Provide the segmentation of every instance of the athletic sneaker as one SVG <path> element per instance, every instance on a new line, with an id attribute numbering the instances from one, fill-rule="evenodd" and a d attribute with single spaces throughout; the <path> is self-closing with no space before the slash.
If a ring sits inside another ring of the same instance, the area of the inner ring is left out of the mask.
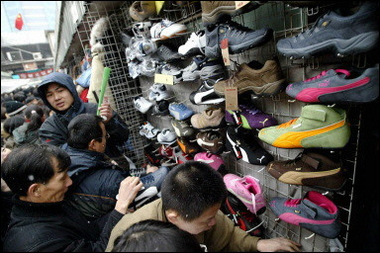
<path id="1" fill-rule="evenodd" d="M 228 48 L 230 54 L 237 54 L 254 47 L 256 47 L 266 43 L 270 40 L 273 35 L 273 30 L 269 28 L 263 28 L 258 30 L 254 30 L 244 27 L 237 23 L 232 21 L 228 21 L 227 23 L 219 24 L 215 26 L 211 26 L 206 28 L 206 42 L 205 55 L 210 58 L 217 58 L 221 56 L 220 44 L 223 39 L 228 39 Z"/>
<path id="2" fill-rule="evenodd" d="M 226 174 L 226 170 L 224 161 L 220 155 L 209 153 L 211 152 L 199 152 L 201 153 L 197 153 L 194 157 L 194 160 L 206 163 L 212 167 L 214 169 L 219 172 L 223 175 Z"/>
<path id="3" fill-rule="evenodd" d="M 175 143 L 176 142 L 177 134 L 176 136 L 175 132 L 168 128 L 165 128 L 161 130 L 161 131 L 157 136 L 157 141 L 161 144 L 170 145 Z"/>
<path id="4" fill-rule="evenodd" d="M 197 90 L 192 92 L 189 96 L 189 99 L 193 105 L 202 105 L 219 104 L 225 101 L 225 98 L 223 97 L 218 96 L 214 91 L 214 87 L 213 86 L 215 81 L 211 79 L 207 80 L 204 80 Z"/>
<path id="5" fill-rule="evenodd" d="M 191 125 L 196 129 L 211 129 L 224 127 L 226 123 L 225 122 L 224 116 L 225 116 L 224 108 L 220 107 L 209 107 L 200 113 L 194 114 L 191 118 Z"/>
<path id="6" fill-rule="evenodd" d="M 379 38 L 377 10 L 378 12 L 378 3 L 370 1 L 366 1 L 356 13 L 350 16 L 342 16 L 336 12 L 330 11 L 318 18 L 312 27 L 299 34 L 294 37 L 281 39 L 277 43 L 277 50 L 285 56 L 297 58 L 304 57 L 308 58 L 319 53 L 323 53 L 327 51 L 337 53 L 341 55 L 348 55 L 361 53 L 369 51 L 377 47 Z"/>
<path id="7" fill-rule="evenodd" d="M 182 164 L 193 160 L 193 156 L 191 154 L 187 154 L 178 149 L 175 149 L 174 157 L 177 164 Z"/>
<path id="8" fill-rule="evenodd" d="M 205 53 L 206 41 L 206 35 L 204 30 L 199 30 L 201 31 L 194 32 L 192 33 L 185 44 L 178 47 L 178 53 L 183 56 L 191 56 Z"/>
<path id="9" fill-rule="evenodd" d="M 341 230 L 341 225 L 338 207 L 327 197 L 316 191 L 308 191 L 302 199 L 290 199 L 279 197 L 275 197 L 269 201 L 269 206 L 276 216 L 282 220 L 288 223 L 295 225 L 300 226 L 324 237 L 331 238 L 336 238 L 339 234 Z"/>
<path id="10" fill-rule="evenodd" d="M 169 111 L 172 116 L 177 120 L 184 120 L 189 118 L 190 117 L 194 114 L 194 111 L 192 110 L 184 104 L 182 103 L 176 103 L 174 102 L 169 104 Z"/>
<path id="11" fill-rule="evenodd" d="M 254 214 L 248 210 L 241 200 L 234 195 L 228 192 L 228 196 L 222 204 L 221 211 L 225 214 L 234 222 L 235 226 L 238 226 L 252 236 L 263 237 L 265 229 L 263 225 L 264 221 L 262 221 Z"/>
<path id="12" fill-rule="evenodd" d="M 300 101 L 307 102 L 336 103 L 346 102 L 355 103 L 364 103 L 373 101 L 377 99 L 379 94 L 379 63 L 374 67 L 366 69 L 360 76 L 349 78 L 353 74 L 349 71 L 344 69 L 332 69 L 325 71 L 318 75 L 300 82 L 289 84 L 286 89 L 286 93 L 290 96 Z"/>
<path id="13" fill-rule="evenodd" d="M 181 60 L 181 55 L 170 47 L 166 45 L 162 44 L 157 49 L 156 55 L 157 55 L 160 60 L 168 63 L 176 61 Z"/>
<path id="14" fill-rule="evenodd" d="M 166 100 L 160 100 L 162 101 L 157 101 L 152 110 L 152 115 L 156 115 L 163 116 L 169 115 L 169 109 L 168 111 L 169 102 Z"/>
<path id="15" fill-rule="evenodd" d="M 145 136 L 146 138 L 151 139 L 155 138 L 160 131 L 160 130 L 154 127 L 150 122 L 146 121 L 138 128 L 140 128 L 139 133 L 141 136 Z"/>
<path id="16" fill-rule="evenodd" d="M 181 24 L 175 23 L 166 19 L 164 19 L 161 21 L 153 25 L 150 30 L 151 37 L 153 41 L 164 40 L 172 38 L 178 36 L 183 35 L 187 32 L 187 28 L 185 25 Z"/>
<path id="17" fill-rule="evenodd" d="M 159 67 L 157 71 L 159 74 L 172 75 L 174 83 L 180 83 L 178 82 L 182 81 L 182 70 L 175 66 L 171 64 L 167 63 Z"/>
<path id="18" fill-rule="evenodd" d="M 160 155 L 166 158 L 172 159 L 173 158 L 174 160 L 174 147 L 170 146 L 172 145 L 167 145 L 163 144 L 159 147 L 158 151 L 159 155 Z"/>
<path id="19" fill-rule="evenodd" d="M 135 109 L 139 110 L 140 112 L 145 114 L 153 105 L 154 104 L 150 102 L 143 97 L 142 96 L 138 96 L 138 97 L 133 98 L 133 102 Z"/>
<path id="20" fill-rule="evenodd" d="M 273 160 L 273 156 L 259 145 L 252 132 L 252 131 L 235 127 L 229 126 L 226 133 L 226 146 L 227 150 L 232 151 L 235 156 L 238 160 L 241 159 L 246 162 L 251 164 L 258 165 L 266 165 Z"/>
<path id="21" fill-rule="evenodd" d="M 202 15 L 202 19 L 204 26 L 206 26 L 217 23 L 217 22 L 221 22 L 226 20 L 226 18 L 230 18 L 253 10 L 259 7 L 263 4 L 263 1 L 251 1 L 237 10 L 236 5 L 236 1 L 201 1 Z"/>
<path id="22" fill-rule="evenodd" d="M 262 214 L 266 209 L 266 202 L 260 185 L 259 180 L 249 175 L 245 175 L 244 178 L 234 174 L 228 173 L 223 178 L 227 188 L 227 190 L 243 202 L 243 203 L 249 211 L 255 214 Z"/>
<path id="23" fill-rule="evenodd" d="M 186 121 L 173 119 L 171 121 L 171 125 L 172 125 L 174 130 L 178 137 L 192 137 L 194 136 L 196 132 L 194 128 L 190 127 L 190 126 Z"/>
<path id="24" fill-rule="evenodd" d="M 150 93 L 149 94 L 148 99 L 152 101 L 161 101 L 170 97 L 170 96 L 165 85 L 160 83 L 155 83 L 148 89 L 150 89 Z"/>
<path id="25" fill-rule="evenodd" d="M 192 63 L 182 70 L 182 75 L 183 81 L 193 81 L 200 78 L 201 80 L 223 78 L 226 76 L 226 72 L 224 66 L 219 58 L 214 59 L 210 59 L 207 57 L 199 55 L 199 56 L 194 57 Z"/>
<path id="26" fill-rule="evenodd" d="M 202 132 L 198 132 L 196 137 L 198 145 L 205 150 L 214 154 L 219 154 L 224 151 L 225 136 L 223 132 L 219 130 L 217 131 L 209 130 L 211 131 Z"/>
<path id="27" fill-rule="evenodd" d="M 246 129 L 260 129 L 278 124 L 277 120 L 273 117 L 271 115 L 267 114 L 256 108 L 252 105 L 242 105 L 243 104 L 239 105 L 239 111 L 226 110 L 225 114 L 225 118 L 226 122 L 231 123 L 235 125 L 241 126 Z"/>
<path id="28" fill-rule="evenodd" d="M 269 96 L 277 94 L 280 91 L 285 80 L 278 60 L 267 60 L 264 65 L 261 69 L 256 69 L 252 68 L 246 63 L 241 64 L 238 71 L 228 79 L 219 81 L 214 84 L 214 92 L 220 96 L 224 96 L 225 87 L 236 87 L 238 90 L 238 94 L 241 94 L 247 91 L 252 91 L 258 96 Z"/>
<path id="29" fill-rule="evenodd" d="M 317 153 L 311 152 L 301 152 L 295 159 L 283 161 L 271 161 L 266 167 L 267 172 L 281 182 L 289 184 L 302 185 L 328 190 L 336 191 L 341 189 L 346 181 L 346 176 L 341 162 L 335 162 L 327 157 Z"/>
<path id="30" fill-rule="evenodd" d="M 343 148 L 348 143 L 350 136 L 350 126 L 348 125 L 346 111 L 340 108 L 334 107 L 330 107 L 320 104 L 313 104 L 302 107 L 302 108 L 300 117 L 279 125 L 264 128 L 259 131 L 258 137 L 263 141 L 273 146 L 281 148 Z"/>
<path id="31" fill-rule="evenodd" d="M 177 139 L 177 143 L 182 152 L 186 154 L 194 154 L 199 152 L 201 148 L 199 148 L 201 147 L 197 144 L 196 139 L 189 139 L 185 137 L 178 137 Z"/>

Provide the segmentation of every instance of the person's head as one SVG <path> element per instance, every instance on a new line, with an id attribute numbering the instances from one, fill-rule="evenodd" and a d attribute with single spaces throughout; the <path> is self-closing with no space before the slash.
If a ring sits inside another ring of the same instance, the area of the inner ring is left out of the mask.
<path id="1" fill-rule="evenodd" d="M 4 105 L 6 109 L 6 117 L 8 118 L 17 115 L 22 115 L 27 106 L 24 104 L 18 101 L 16 101 L 12 100 L 14 101 L 8 101 L 4 103 Z"/>
<path id="2" fill-rule="evenodd" d="M 116 238 L 112 252 L 204 252 L 199 243 L 193 235 L 180 229 L 172 223 L 155 220 L 144 220 L 136 223 L 123 232 L 123 234 Z"/>
<path id="3" fill-rule="evenodd" d="M 57 72 L 53 72 L 45 77 L 38 87 L 38 90 L 40 97 L 43 101 L 49 108 L 57 113 L 63 114 L 64 113 L 71 108 L 74 108 L 74 110 L 79 110 L 82 104 L 75 87 L 73 80 L 69 75 L 62 73 Z"/>
<path id="4" fill-rule="evenodd" d="M 86 149 L 103 153 L 105 152 L 106 143 L 109 136 L 106 130 L 103 122 L 101 117 L 94 114 L 80 114 L 71 120 L 68 126 L 68 137 L 67 142 L 69 146 L 74 148 L 81 149 Z"/>
<path id="5" fill-rule="evenodd" d="M 15 93 L 13 98 L 14 100 L 19 102 L 24 103 L 26 99 L 26 96 L 24 92 L 22 91 L 18 91 L 20 92 Z"/>
<path id="6" fill-rule="evenodd" d="M 26 108 L 24 113 L 25 119 L 29 123 L 27 128 L 27 132 L 32 131 L 39 129 L 44 121 L 45 118 L 44 111 L 41 107 L 37 105 L 31 104 Z"/>
<path id="7" fill-rule="evenodd" d="M 33 104 L 37 105 L 39 103 L 38 99 L 37 99 L 33 96 L 28 96 L 25 101 L 26 104 L 29 105 Z"/>
<path id="8" fill-rule="evenodd" d="M 170 222 L 174 224 L 183 230 L 187 231 L 192 234 L 198 234 L 209 229 L 215 225 L 215 216 L 221 205 L 227 195 L 227 190 L 221 174 L 205 163 L 197 161 L 188 161 L 188 162 L 178 165 L 171 170 L 165 178 L 161 190 L 162 201 L 166 216 Z"/>
<path id="9" fill-rule="evenodd" d="M 14 130 L 18 127 L 22 125 L 25 121 L 24 117 L 20 115 L 16 115 L 16 116 L 11 117 L 5 120 L 3 124 L 3 129 L 7 135 L 12 135 L 13 130 Z"/>
<path id="10" fill-rule="evenodd" d="M 67 171 L 71 163 L 69 155 L 60 148 L 53 145 L 45 144 L 24 144 L 11 152 L 3 161 L 1 173 L 2 177 L 14 194 L 20 197 L 21 200 L 38 203 L 49 203 L 62 201 L 65 194 L 72 182 L 67 173 Z"/>

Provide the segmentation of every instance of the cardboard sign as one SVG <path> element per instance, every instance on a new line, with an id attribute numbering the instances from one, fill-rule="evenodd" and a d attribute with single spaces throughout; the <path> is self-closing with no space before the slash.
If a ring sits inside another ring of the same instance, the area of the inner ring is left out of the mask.
<path id="1" fill-rule="evenodd" d="M 158 74 L 156 73 L 154 77 L 154 81 L 155 83 L 159 83 L 171 85 L 174 85 L 174 76 L 172 75 Z"/>
<path id="2" fill-rule="evenodd" d="M 239 110 L 238 103 L 238 92 L 237 87 L 225 87 L 225 102 L 226 110 Z"/>
<path id="3" fill-rule="evenodd" d="M 228 39 L 226 39 L 228 38 L 224 39 L 220 42 L 220 46 L 222 54 L 223 60 L 225 66 L 229 66 L 231 65 L 230 60 L 228 46 Z"/>
<path id="4" fill-rule="evenodd" d="M 238 9 L 249 3 L 251 1 L 235 1 L 235 8 Z"/>

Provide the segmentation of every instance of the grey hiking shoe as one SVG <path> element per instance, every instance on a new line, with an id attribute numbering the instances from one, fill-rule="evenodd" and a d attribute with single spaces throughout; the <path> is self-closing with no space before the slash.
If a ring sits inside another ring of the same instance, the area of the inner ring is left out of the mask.
<path id="1" fill-rule="evenodd" d="M 243 26 L 237 23 L 232 21 L 228 21 L 227 23 L 220 24 L 216 26 L 206 28 L 206 42 L 205 55 L 210 58 L 215 58 L 220 57 L 221 53 L 220 46 L 220 42 L 224 39 L 228 38 L 228 46 L 230 54 L 235 54 L 240 53 L 246 50 L 266 43 L 272 38 L 273 34 L 273 30 L 270 28 L 264 28 L 257 30 L 253 30 L 249 28 Z"/>
<path id="2" fill-rule="evenodd" d="M 194 56 L 193 60 L 190 65 L 183 69 L 182 74 L 183 81 L 193 81 L 200 78 L 204 80 L 211 78 L 213 79 L 218 78 L 222 78 L 226 76 L 226 72 L 224 67 L 220 59 L 210 59 L 207 57 L 200 55 L 195 57 Z"/>
<path id="3" fill-rule="evenodd" d="M 350 16 L 342 16 L 331 10 L 317 20 L 312 27 L 294 37 L 281 39 L 277 43 L 277 48 L 279 52 L 285 56 L 290 57 L 299 58 L 303 57 L 307 58 L 314 55 L 328 51 L 343 55 L 350 55 L 369 51 L 375 48 L 378 44 L 379 37 L 378 22 L 376 12 L 378 8 L 378 3 L 374 2 L 366 2 L 361 7 L 358 12 Z"/>

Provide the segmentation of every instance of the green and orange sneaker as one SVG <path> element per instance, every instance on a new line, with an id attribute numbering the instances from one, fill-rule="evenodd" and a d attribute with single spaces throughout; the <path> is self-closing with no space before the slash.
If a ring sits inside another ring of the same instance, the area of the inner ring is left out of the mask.
<path id="1" fill-rule="evenodd" d="M 345 110 L 333 107 L 329 107 L 319 104 L 315 104 L 311 105 L 307 105 L 303 107 L 299 118 L 294 119 L 282 124 L 261 129 L 258 135 L 259 139 L 273 146 L 281 148 L 343 148 L 348 143 L 350 136 L 350 128 L 347 121 Z"/>

